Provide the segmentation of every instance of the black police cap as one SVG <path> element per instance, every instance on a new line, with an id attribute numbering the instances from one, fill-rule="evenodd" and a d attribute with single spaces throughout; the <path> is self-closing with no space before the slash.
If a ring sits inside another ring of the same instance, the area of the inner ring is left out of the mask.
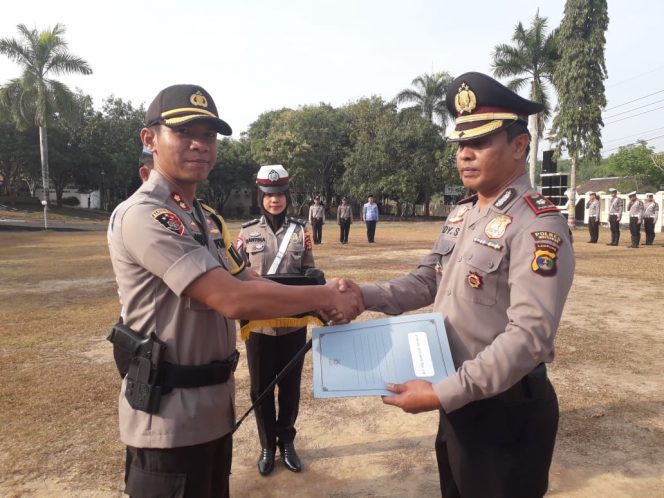
<path id="1" fill-rule="evenodd" d="M 448 141 L 457 142 L 470 140 L 496 133 L 519 121 L 527 124 L 527 116 L 541 112 L 545 105 L 523 98 L 494 79 L 484 74 L 477 72 L 468 72 L 454 79 L 446 89 L 446 106 L 451 115 L 455 117 L 455 128 L 448 137 Z"/>
<path id="2" fill-rule="evenodd" d="M 146 127 L 158 124 L 163 124 L 170 127 L 178 126 L 191 121 L 203 119 L 211 123 L 219 134 L 228 136 L 232 134 L 232 129 L 226 122 L 219 118 L 216 106 L 208 91 L 197 85 L 181 84 L 168 87 L 159 92 L 148 108 L 146 115 Z"/>

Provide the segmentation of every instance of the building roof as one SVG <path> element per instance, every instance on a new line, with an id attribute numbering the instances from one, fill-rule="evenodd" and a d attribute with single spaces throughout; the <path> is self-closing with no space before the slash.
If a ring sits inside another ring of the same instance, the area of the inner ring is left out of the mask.
<path id="1" fill-rule="evenodd" d="M 624 193 L 638 189 L 638 183 L 636 177 L 606 177 L 602 178 L 592 178 L 586 182 L 576 186 L 576 191 L 578 195 L 582 195 L 589 191 L 598 192 L 608 192 L 610 188 L 616 188 L 620 193 Z"/>

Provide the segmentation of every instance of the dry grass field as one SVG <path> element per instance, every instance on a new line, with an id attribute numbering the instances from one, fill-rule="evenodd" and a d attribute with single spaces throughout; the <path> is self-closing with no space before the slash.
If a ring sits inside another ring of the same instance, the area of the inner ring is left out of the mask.
<path id="1" fill-rule="evenodd" d="M 116 406 L 120 381 L 112 361 L 111 348 L 104 338 L 118 315 L 119 307 L 103 230 L 83 232 L 0 232 L 0 497 L 36 496 L 122 497 L 123 448 L 118 439 Z M 561 417 L 549 497 L 664 497 L 664 295 L 664 234 L 659 234 L 657 246 L 634 250 L 604 245 L 609 234 L 603 229 L 599 245 L 586 244 L 586 230 L 576 230 L 577 273 L 557 338 L 557 358 L 549 369 L 560 399 Z M 418 497 L 439 496 L 433 444 L 438 414 L 407 415 L 372 398 L 316 400 L 312 399 L 310 355 L 305 368 L 297 445 L 305 467 L 301 474 L 291 474 L 280 463 L 270 477 L 260 478 L 254 466 L 260 447 L 251 416 L 235 435 L 232 489 L 236 497 Z M 379 223 L 375 244 L 367 245 L 361 224 L 352 225 L 350 245 L 339 245 L 336 225 L 326 225 L 323 245 L 315 247 L 315 258 L 328 277 L 345 276 L 364 282 L 387 279 L 406 273 L 430 248 L 440 228 L 440 222 Z M 243 357 L 237 371 L 237 411 L 242 414 L 249 405 L 247 367 Z M 17 214 L 0 211 L 0 218 L 17 218 Z M 364 313 L 360 320 L 379 316 L 373 313 Z"/>

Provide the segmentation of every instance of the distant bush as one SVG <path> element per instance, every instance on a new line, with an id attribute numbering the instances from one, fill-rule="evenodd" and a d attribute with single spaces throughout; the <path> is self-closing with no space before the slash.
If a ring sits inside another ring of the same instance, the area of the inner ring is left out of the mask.
<path id="1" fill-rule="evenodd" d="M 71 196 L 69 197 L 64 197 L 62 201 L 63 205 L 68 206 L 79 206 L 80 202 L 78 198 L 76 197 Z"/>

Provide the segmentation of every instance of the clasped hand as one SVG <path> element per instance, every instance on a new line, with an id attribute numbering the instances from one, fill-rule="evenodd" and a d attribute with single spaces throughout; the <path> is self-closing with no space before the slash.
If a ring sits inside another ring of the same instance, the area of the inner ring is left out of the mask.
<path id="1" fill-rule="evenodd" d="M 319 310 L 320 315 L 331 324 L 347 323 L 355 318 L 364 311 L 364 304 L 362 294 L 359 286 L 353 281 L 346 279 L 332 279 L 326 285 L 331 292 L 331 297 L 329 305 Z"/>

